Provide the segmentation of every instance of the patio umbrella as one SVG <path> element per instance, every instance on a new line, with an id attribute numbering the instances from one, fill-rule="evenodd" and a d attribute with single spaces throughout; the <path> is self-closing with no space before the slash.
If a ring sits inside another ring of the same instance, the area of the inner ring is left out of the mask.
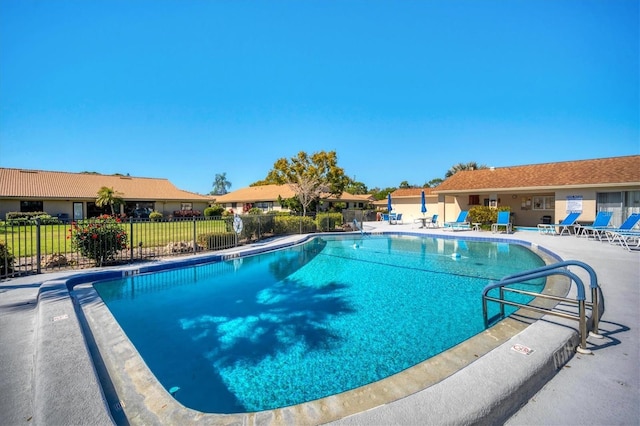
<path id="1" fill-rule="evenodd" d="M 389 221 L 391 224 L 391 216 L 392 206 L 391 193 L 388 193 L 387 200 L 387 204 L 389 216 Z"/>
<path id="2" fill-rule="evenodd" d="M 427 212 L 426 202 L 425 198 L 425 194 L 424 190 L 422 191 L 421 192 L 421 211 L 423 215 Z"/>

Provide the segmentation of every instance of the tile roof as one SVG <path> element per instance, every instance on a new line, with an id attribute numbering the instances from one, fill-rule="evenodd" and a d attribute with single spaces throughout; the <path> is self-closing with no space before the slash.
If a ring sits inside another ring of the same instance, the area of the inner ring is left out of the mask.
<path id="1" fill-rule="evenodd" d="M 96 198 L 98 190 L 104 186 L 109 187 L 122 194 L 123 198 L 127 200 L 167 200 L 210 201 L 208 197 L 179 189 L 166 179 L 94 174 L 47 171 L 6 168 L 0 168 L 0 198 L 18 198 L 71 199 L 87 199 Z"/>
<path id="2" fill-rule="evenodd" d="M 461 171 L 448 178 L 434 189 L 436 193 L 474 190 L 511 189 L 509 188 L 528 189 L 555 188 L 568 186 L 575 187 L 640 185 L 640 155 L 564 162 L 493 168 L 468 171 Z"/>
<path id="3" fill-rule="evenodd" d="M 295 193 L 289 185 L 278 185 L 272 184 L 270 185 L 264 185 L 247 187 L 219 196 L 215 196 L 215 202 L 220 203 L 246 202 L 250 203 L 264 201 L 277 201 L 279 196 L 284 199 L 295 197 Z M 347 201 L 370 201 L 370 195 L 354 195 L 343 191 L 340 199 Z M 335 199 L 335 197 L 329 197 L 329 199 Z"/>
<path id="4" fill-rule="evenodd" d="M 295 197 L 294 191 L 287 185 L 278 185 L 272 184 L 270 185 L 252 186 L 243 188 L 220 196 L 215 196 L 215 202 L 220 203 L 247 202 L 249 203 L 264 201 L 276 201 L 279 196 L 284 199 Z"/>
<path id="5" fill-rule="evenodd" d="M 421 192 L 424 191 L 426 196 L 435 195 L 434 190 L 434 188 L 399 188 L 391 193 L 392 198 L 397 198 L 408 197 L 413 198 L 421 196 Z"/>

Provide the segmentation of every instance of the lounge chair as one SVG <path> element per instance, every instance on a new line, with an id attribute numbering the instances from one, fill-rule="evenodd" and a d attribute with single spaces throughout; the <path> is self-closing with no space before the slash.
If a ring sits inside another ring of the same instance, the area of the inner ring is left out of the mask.
<path id="1" fill-rule="evenodd" d="M 505 233 L 512 233 L 512 225 L 510 221 L 510 211 L 498 211 L 497 222 L 491 225 L 491 229 L 493 233 L 497 233 L 499 231 L 500 227 L 505 226 Z"/>
<path id="2" fill-rule="evenodd" d="M 426 227 L 434 228 L 438 228 L 438 214 L 436 214 L 431 217 L 431 221 L 427 222 L 426 223 Z"/>
<path id="3" fill-rule="evenodd" d="M 537 226 L 540 234 L 557 235 L 563 235 L 564 233 L 571 234 L 570 228 L 573 227 L 578 217 L 580 216 L 581 212 L 571 212 L 564 220 L 557 224 L 538 224 Z"/>
<path id="4" fill-rule="evenodd" d="M 461 211 L 456 221 L 452 222 L 445 222 L 443 226 L 443 230 L 450 230 L 454 231 L 461 230 L 471 230 L 470 224 L 467 220 L 468 211 Z"/>
<path id="5" fill-rule="evenodd" d="M 625 247 L 629 250 L 631 249 L 629 245 L 630 242 L 636 241 L 636 247 L 640 247 L 640 230 L 634 230 L 634 228 L 640 220 L 640 213 L 632 213 L 618 228 L 607 228 L 604 233 L 609 243 L 615 244 L 619 244 Z"/>
<path id="6" fill-rule="evenodd" d="M 397 213 L 399 214 L 392 214 L 391 217 L 391 224 L 403 224 L 403 220 L 402 218 L 403 214 L 401 213 Z"/>
<path id="7" fill-rule="evenodd" d="M 588 238 L 591 237 L 601 239 L 600 237 L 609 226 L 610 221 L 612 216 L 612 212 L 608 211 L 600 211 L 596 216 L 594 222 L 590 225 L 583 226 L 579 225 L 574 226 L 576 237 L 579 237 L 583 236 Z"/>
<path id="8" fill-rule="evenodd" d="M 640 249 L 640 231 L 627 231 L 619 232 L 607 230 L 606 232 L 608 241 L 612 244 L 616 244 L 620 245 L 630 251 Z"/>

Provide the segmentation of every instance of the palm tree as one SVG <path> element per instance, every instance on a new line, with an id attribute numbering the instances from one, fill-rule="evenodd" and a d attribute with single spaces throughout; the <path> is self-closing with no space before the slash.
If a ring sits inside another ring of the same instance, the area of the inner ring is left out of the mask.
<path id="1" fill-rule="evenodd" d="M 223 173 L 215 175 L 215 179 L 213 183 L 214 188 L 210 195 L 222 195 L 226 194 L 228 189 L 233 185 L 226 178 L 226 172 Z"/>
<path id="2" fill-rule="evenodd" d="M 124 200 L 122 198 L 122 194 L 109 187 L 103 186 L 98 192 L 95 204 L 99 207 L 110 206 L 112 215 L 115 215 L 114 205 L 124 204 Z"/>
<path id="3" fill-rule="evenodd" d="M 453 175 L 459 171 L 468 170 L 476 170 L 489 168 L 485 165 L 479 165 L 475 162 L 469 162 L 465 164 L 463 163 L 459 163 L 453 166 L 446 172 L 445 177 L 446 178 L 453 176 Z"/>

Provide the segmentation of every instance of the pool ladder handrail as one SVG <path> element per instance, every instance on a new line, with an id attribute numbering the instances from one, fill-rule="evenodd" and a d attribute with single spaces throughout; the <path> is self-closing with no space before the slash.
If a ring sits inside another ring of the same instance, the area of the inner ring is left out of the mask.
<path id="1" fill-rule="evenodd" d="M 580 345 L 576 351 L 585 354 L 592 353 L 586 346 L 587 329 L 586 312 L 586 306 L 591 307 L 593 325 L 590 335 L 597 338 L 603 338 L 598 332 L 600 314 L 599 309 L 599 288 L 595 271 L 588 265 L 582 261 L 569 260 L 545 266 L 505 277 L 499 281 L 491 283 L 484 288 L 482 293 L 483 303 L 483 315 L 486 329 L 489 324 L 487 302 L 492 301 L 500 303 L 500 310 L 501 318 L 505 317 L 504 305 L 509 305 L 528 309 L 546 314 L 579 321 L 580 339 Z M 576 285 L 577 295 L 575 300 L 567 298 L 505 287 L 512 284 L 521 283 L 536 278 L 546 277 L 551 275 L 563 275 L 569 277 Z M 578 306 L 578 316 L 555 311 L 551 309 L 538 307 L 505 300 L 504 295 L 505 291 L 560 301 Z M 568 270 L 568 266 L 577 266 L 586 270 L 590 278 L 591 302 L 587 302 L 583 282 L 578 276 Z M 488 296 L 488 292 L 496 288 L 500 288 L 500 298 Z"/>

